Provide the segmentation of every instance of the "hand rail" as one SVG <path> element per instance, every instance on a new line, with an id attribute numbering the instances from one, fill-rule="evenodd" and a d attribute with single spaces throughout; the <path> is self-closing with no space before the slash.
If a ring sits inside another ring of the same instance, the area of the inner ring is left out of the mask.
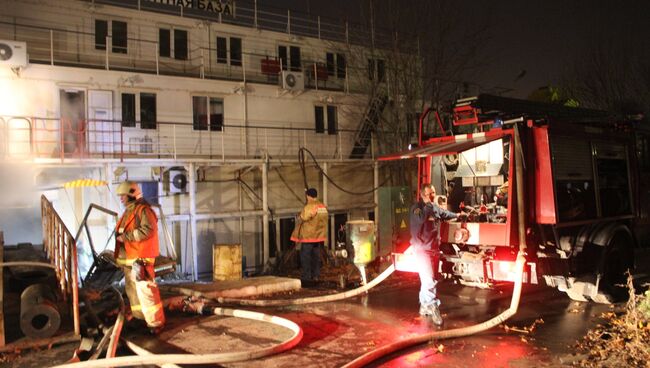
<path id="1" fill-rule="evenodd" d="M 60 290 L 64 299 L 71 307 L 73 316 L 74 334 L 80 335 L 79 301 L 78 292 L 78 266 L 77 251 L 75 239 L 63 222 L 51 203 L 45 196 L 41 196 L 41 209 L 43 233 L 43 247 L 49 262 L 54 266 Z"/>

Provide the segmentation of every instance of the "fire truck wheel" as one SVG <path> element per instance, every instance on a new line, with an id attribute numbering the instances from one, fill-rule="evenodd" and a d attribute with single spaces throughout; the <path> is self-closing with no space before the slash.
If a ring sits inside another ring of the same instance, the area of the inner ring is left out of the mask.
<path id="1" fill-rule="evenodd" d="M 590 298 L 596 303 L 609 304 L 618 300 L 624 299 L 627 295 L 627 274 L 632 271 L 634 265 L 633 252 L 634 241 L 631 237 L 630 233 L 626 231 L 616 231 L 616 233 L 612 236 L 602 257 L 599 269 L 600 280 L 598 293 Z"/>

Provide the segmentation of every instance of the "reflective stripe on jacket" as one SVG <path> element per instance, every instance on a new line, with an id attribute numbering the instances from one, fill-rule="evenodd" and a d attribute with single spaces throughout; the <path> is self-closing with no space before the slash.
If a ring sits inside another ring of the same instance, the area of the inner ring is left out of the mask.
<path id="1" fill-rule="evenodd" d="M 157 217 L 154 211 L 146 201 L 139 200 L 134 203 L 128 205 L 124 213 L 116 225 L 116 234 L 122 235 L 124 239 L 124 243 L 116 242 L 116 247 L 115 251 L 118 264 L 130 266 L 138 258 L 142 259 L 148 263 L 153 263 L 159 254 L 159 246 L 157 226 Z M 119 248 L 123 245 L 127 258 L 117 257 L 120 255 Z"/>
<path id="2" fill-rule="evenodd" d="M 327 238 L 327 227 L 329 218 L 327 208 L 323 203 L 316 199 L 315 199 L 308 202 L 304 207 L 299 216 L 299 223 L 297 223 L 290 239 L 295 242 L 305 243 L 318 242 L 324 242 Z"/>

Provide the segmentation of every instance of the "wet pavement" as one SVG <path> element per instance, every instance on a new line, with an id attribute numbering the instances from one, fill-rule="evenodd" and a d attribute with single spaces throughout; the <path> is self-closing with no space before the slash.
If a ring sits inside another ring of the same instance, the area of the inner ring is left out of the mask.
<path id="1" fill-rule="evenodd" d="M 589 303 L 573 302 L 561 292 L 545 287 L 528 287 L 524 291 L 518 313 L 504 324 L 513 329 L 507 330 L 502 326 L 477 335 L 451 340 L 436 341 L 394 354 L 371 365 L 377 367 L 548 367 L 565 366 L 570 363 L 574 344 L 590 328 L 597 324 L 602 313 L 609 311 L 614 307 Z M 270 357 L 239 363 L 223 364 L 227 367 L 338 367 L 371 350 L 399 339 L 439 329 L 428 320 L 418 315 L 418 297 L 419 281 L 416 274 L 397 273 L 366 295 L 336 302 L 277 308 L 241 308 L 277 315 L 291 320 L 300 325 L 304 332 L 303 340 L 290 351 Z M 230 317 L 202 317 L 169 312 L 167 329 L 156 340 L 150 337 L 138 337 L 157 353 L 214 353 L 239 351 L 271 346 L 292 336 L 289 330 L 271 324 Z M 445 323 L 440 329 L 456 328 L 482 322 L 507 309 L 509 305 L 511 284 L 498 290 L 483 290 L 456 285 L 444 281 L 439 287 L 442 303 L 441 310 Z M 289 293 L 281 297 L 292 298 L 336 292 L 332 289 L 321 288 Z M 29 367 L 29 353 L 4 366 Z M 70 357 L 60 353 L 53 361 L 61 363 Z M 535 327 L 530 333 L 517 331 L 529 329 L 534 323 Z"/>
<path id="2" fill-rule="evenodd" d="M 514 329 L 507 330 L 501 326 L 475 336 L 437 341 L 394 354 L 372 365 L 379 367 L 426 367 L 433 366 L 456 367 L 552 367 L 569 365 L 576 341 L 590 328 L 596 325 L 601 314 L 611 310 L 611 306 L 572 302 L 562 293 L 546 287 L 530 287 L 525 289 L 518 313 L 504 324 Z M 403 338 L 439 329 L 428 320 L 418 315 L 418 280 L 413 274 L 397 274 L 365 296 L 337 302 L 278 308 L 244 308 L 281 316 L 300 324 L 305 334 L 298 347 L 279 355 L 252 361 L 223 365 L 229 367 L 338 367 L 368 351 Z M 237 351 L 272 345 L 291 336 L 288 330 L 267 324 L 225 317 L 177 317 L 161 338 L 189 352 L 198 353 Z M 442 301 L 441 309 L 445 322 L 441 329 L 462 327 L 485 321 L 506 309 L 510 302 L 510 285 L 499 290 L 482 290 L 442 282 L 439 288 Z M 535 325 L 531 333 L 516 330 L 525 330 Z"/>

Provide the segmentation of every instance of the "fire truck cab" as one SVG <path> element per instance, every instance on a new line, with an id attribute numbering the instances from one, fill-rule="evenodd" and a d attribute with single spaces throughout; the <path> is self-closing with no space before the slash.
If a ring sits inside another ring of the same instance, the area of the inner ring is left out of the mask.
<path id="1" fill-rule="evenodd" d="M 574 300 L 607 303 L 624 291 L 618 285 L 625 284 L 627 271 L 649 264 L 650 150 L 650 131 L 639 121 L 616 120 L 607 112 L 484 95 L 458 100 L 453 110 L 453 125 L 442 136 L 428 137 L 425 121 L 428 111 L 421 115 L 419 147 L 398 154 L 386 156 L 381 160 L 414 158 L 418 160 L 418 189 L 424 183 L 432 183 L 440 195 L 436 202 L 449 210 L 467 214 L 459 219 L 441 224 L 441 261 L 438 267 L 442 276 L 454 278 L 467 285 L 487 287 L 514 279 L 514 263 L 519 244 L 517 186 L 522 185 L 525 236 L 527 245 L 525 282 L 546 284 L 565 292 Z M 522 159 L 524 173 L 522 183 L 516 183 L 515 162 Z M 439 129 L 443 124 L 436 113 Z"/>

